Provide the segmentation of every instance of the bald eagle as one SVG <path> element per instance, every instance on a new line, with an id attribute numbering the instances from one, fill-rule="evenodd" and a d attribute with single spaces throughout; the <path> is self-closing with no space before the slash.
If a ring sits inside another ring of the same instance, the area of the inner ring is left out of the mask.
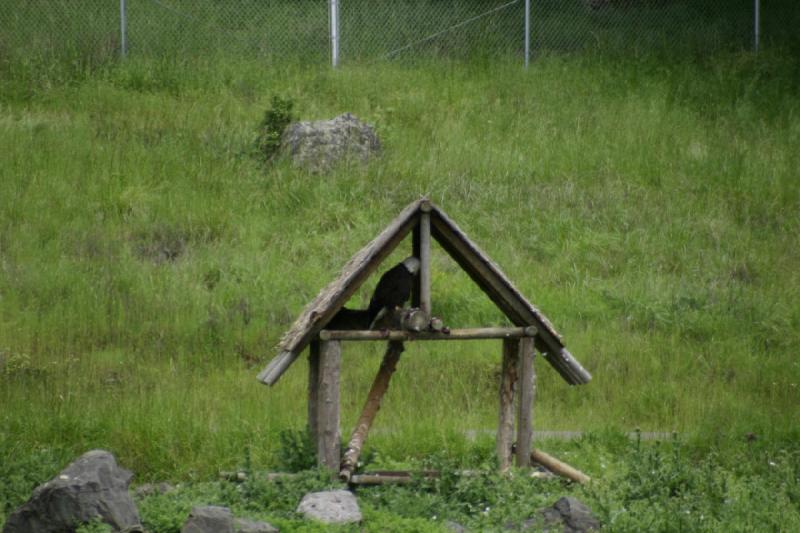
<path id="1" fill-rule="evenodd" d="M 404 304 L 410 296 L 413 285 L 413 280 L 420 267 L 420 262 L 418 258 L 410 256 L 384 273 L 379 280 L 369 304 L 368 311 L 368 318 L 371 329 L 375 323 L 387 313 Z"/>

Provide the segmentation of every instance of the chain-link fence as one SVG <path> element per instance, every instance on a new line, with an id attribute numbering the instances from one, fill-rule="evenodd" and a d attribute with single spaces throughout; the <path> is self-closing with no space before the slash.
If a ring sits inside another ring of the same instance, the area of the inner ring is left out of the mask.
<path id="1" fill-rule="evenodd" d="M 424 58 L 508 58 L 522 61 L 525 55 L 527 33 L 531 56 L 599 48 L 625 52 L 655 49 L 701 52 L 730 48 L 753 48 L 758 0 L 202 0 L 0 0 L 0 59 L 27 54 L 76 54 L 96 62 L 120 55 L 143 56 L 194 57 L 225 55 L 318 63 L 329 62 L 333 54 L 343 63 L 389 60 L 402 61 Z"/>

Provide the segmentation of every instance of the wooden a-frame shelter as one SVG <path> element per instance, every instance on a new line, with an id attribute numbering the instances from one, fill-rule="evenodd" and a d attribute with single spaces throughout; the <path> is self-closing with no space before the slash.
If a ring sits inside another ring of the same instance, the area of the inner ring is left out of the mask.
<path id="1" fill-rule="evenodd" d="M 521 294 L 493 261 L 439 208 L 423 197 L 407 206 L 374 240 L 358 251 L 344 267 L 339 277 L 322 290 L 306 307 L 279 343 L 279 352 L 258 375 L 259 381 L 272 387 L 309 345 L 309 428 L 316 443 L 319 463 L 331 469 L 340 468 L 340 477 L 350 479 L 362 446 L 403 348 L 402 341 L 477 339 L 497 338 L 503 340 L 503 359 L 500 389 L 500 417 L 497 438 L 497 451 L 501 469 L 511 464 L 514 433 L 514 400 L 517 395 L 518 413 L 515 457 L 518 466 L 529 466 L 532 447 L 532 407 L 535 382 L 533 361 L 537 349 L 569 385 L 587 384 L 592 377 L 564 346 L 563 340 L 545 316 Z M 411 231 L 413 256 L 420 260 L 420 270 L 415 280 L 411 304 L 429 318 L 431 310 L 430 265 L 431 237 L 437 242 L 488 296 L 515 326 L 437 331 L 428 330 L 329 330 L 325 328 L 368 277 Z M 341 343 L 345 340 L 389 340 L 388 349 L 368 396 L 366 404 L 343 458 L 340 462 L 339 403 L 339 369 L 341 357 Z"/>

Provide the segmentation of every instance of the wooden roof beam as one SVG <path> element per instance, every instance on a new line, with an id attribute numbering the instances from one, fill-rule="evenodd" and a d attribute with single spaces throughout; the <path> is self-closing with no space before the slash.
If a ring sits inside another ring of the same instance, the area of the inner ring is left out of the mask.
<path id="1" fill-rule="evenodd" d="M 280 346 L 281 352 L 258 374 L 258 380 L 267 385 L 274 385 L 302 351 L 319 333 L 330 320 L 373 272 L 418 223 L 418 214 L 420 205 L 429 200 L 421 198 L 407 207 L 371 242 L 364 247 L 346 264 L 338 278 L 330 284 L 307 306 L 281 341 Z"/>
<path id="2" fill-rule="evenodd" d="M 535 325 L 539 333 L 536 338 L 536 347 L 568 383 L 575 385 L 590 382 L 591 376 L 565 348 L 560 336 L 546 318 L 522 296 L 496 264 L 491 261 L 485 253 L 464 234 L 456 224 L 439 209 L 433 208 L 431 222 L 433 237 L 514 324 L 518 326 Z"/>

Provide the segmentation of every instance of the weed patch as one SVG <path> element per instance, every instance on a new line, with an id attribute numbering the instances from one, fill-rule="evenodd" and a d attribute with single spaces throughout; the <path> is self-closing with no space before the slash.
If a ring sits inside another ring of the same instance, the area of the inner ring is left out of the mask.
<path id="1" fill-rule="evenodd" d="M 294 101 L 290 98 L 285 99 L 279 96 L 273 96 L 271 102 L 271 107 L 266 111 L 262 120 L 258 128 L 256 147 L 260 156 L 264 161 L 269 162 L 274 158 L 278 151 L 283 133 L 286 128 L 295 118 L 292 112 L 294 105 Z"/>

